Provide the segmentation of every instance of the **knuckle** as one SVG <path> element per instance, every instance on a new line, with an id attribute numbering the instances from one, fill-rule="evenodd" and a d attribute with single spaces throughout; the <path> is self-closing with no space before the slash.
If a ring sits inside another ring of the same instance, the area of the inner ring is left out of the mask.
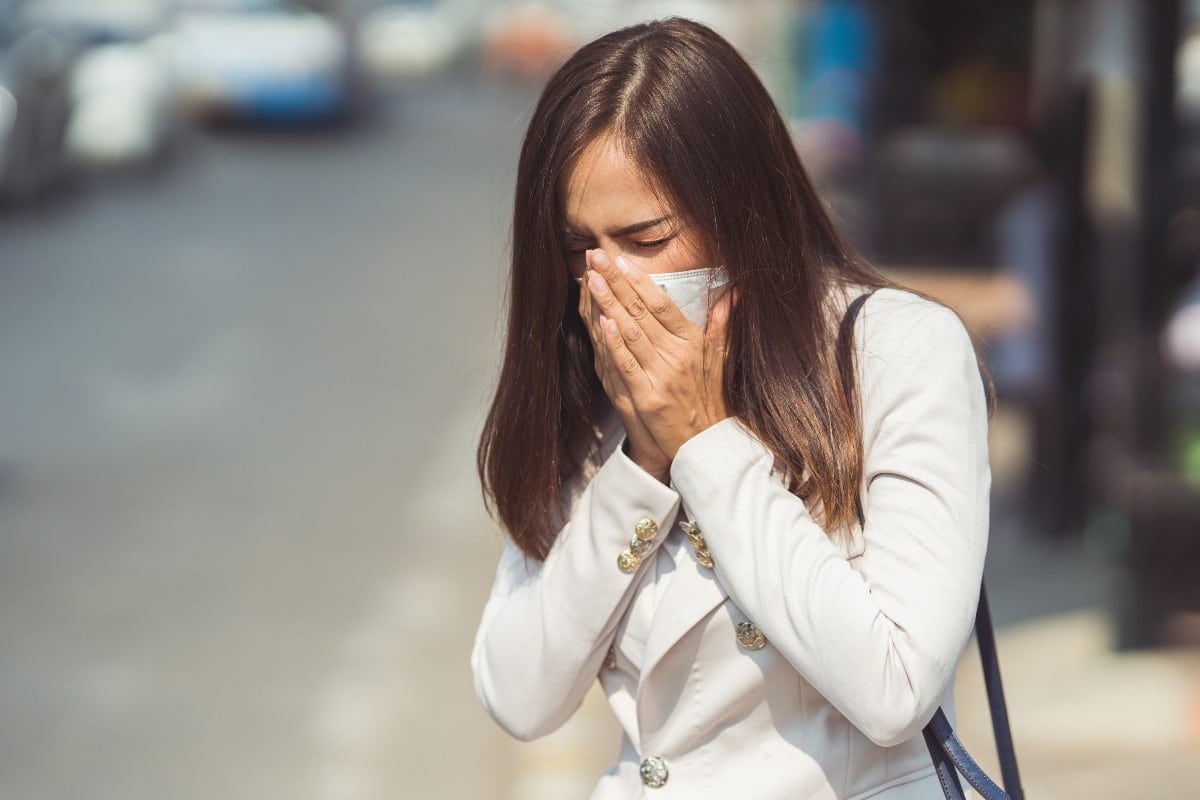
<path id="1" fill-rule="evenodd" d="M 673 305 L 669 298 L 665 296 L 653 299 L 646 304 L 650 312 L 656 316 L 663 316 L 670 310 Z"/>
<path id="2" fill-rule="evenodd" d="M 631 300 L 627 309 L 630 316 L 636 320 L 640 321 L 646 318 L 650 312 L 645 304 L 639 299 L 635 299 Z"/>
<path id="3" fill-rule="evenodd" d="M 666 408 L 666 404 L 660 395 L 655 394 L 646 398 L 642 405 L 643 410 L 648 414 L 653 415 L 660 415 Z"/>

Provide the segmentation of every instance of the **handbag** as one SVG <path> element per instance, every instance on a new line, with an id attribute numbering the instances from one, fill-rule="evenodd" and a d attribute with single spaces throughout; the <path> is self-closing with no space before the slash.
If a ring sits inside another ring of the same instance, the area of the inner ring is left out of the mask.
<path id="1" fill-rule="evenodd" d="M 993 626 L 985 586 L 981 585 L 980 596 L 975 625 L 991 719 L 1002 775 L 1003 789 L 987 776 L 966 750 L 940 707 L 922 731 L 945 796 L 946 800 L 965 800 L 958 773 L 986 800 L 1024 800 L 1000 676 Z"/>

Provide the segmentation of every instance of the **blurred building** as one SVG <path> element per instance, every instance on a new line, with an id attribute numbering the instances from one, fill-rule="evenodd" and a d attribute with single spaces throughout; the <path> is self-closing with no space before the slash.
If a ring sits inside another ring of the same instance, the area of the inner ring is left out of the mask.
<path id="1" fill-rule="evenodd" d="M 1122 561 L 1128 577 L 1122 596 L 1115 599 L 1125 645 L 1200 640 L 1200 586 L 1191 575 L 1200 565 L 1200 409 L 1196 280 L 1200 245 L 1200 3 L 1111 0 L 1025 0 L 1008 3 L 936 0 L 821 0 L 797 5 L 791 55 L 796 66 L 794 119 L 799 146 L 861 249 L 895 276 L 956 306 L 979 337 L 1000 401 L 1021 408 L 1033 424 L 1024 501 L 1032 525 L 1046 536 L 1084 540 Z"/>

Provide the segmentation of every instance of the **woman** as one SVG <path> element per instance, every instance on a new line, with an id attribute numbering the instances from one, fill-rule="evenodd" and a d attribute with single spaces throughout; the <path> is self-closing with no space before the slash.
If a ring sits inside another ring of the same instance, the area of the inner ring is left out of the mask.
<path id="1" fill-rule="evenodd" d="M 956 664 L 971 632 L 986 545 L 988 484 L 985 392 L 969 338 L 954 313 L 891 285 L 851 253 L 832 227 L 796 156 L 786 128 L 755 74 L 726 42 L 702 25 L 676 19 L 616 31 L 582 48 L 550 80 L 533 113 L 520 158 L 516 193 L 507 344 L 499 384 L 479 447 L 479 467 L 487 498 L 509 536 L 471 657 L 479 698 L 492 716 L 518 739 L 538 738 L 564 723 L 598 677 L 624 733 L 619 761 L 600 781 L 592 798 L 936 798 L 942 795 L 919 731 L 939 705 L 949 706 Z"/>

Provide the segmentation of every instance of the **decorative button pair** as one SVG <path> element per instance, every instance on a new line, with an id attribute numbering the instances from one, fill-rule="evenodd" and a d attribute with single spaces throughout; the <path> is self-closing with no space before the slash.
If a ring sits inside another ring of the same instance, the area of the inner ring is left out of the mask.
<path id="1" fill-rule="evenodd" d="M 690 521 L 683 521 L 679 525 L 693 546 L 696 559 L 701 565 L 707 568 L 712 569 L 714 565 L 713 559 L 700 530 L 696 524 Z"/>
<path id="2" fill-rule="evenodd" d="M 650 788 L 662 788 L 667 782 L 669 774 L 667 761 L 659 756 L 650 756 L 642 760 L 639 771 L 643 784 Z"/>
<path id="3" fill-rule="evenodd" d="M 649 518 L 643 518 L 636 523 L 634 530 L 634 535 L 630 540 L 628 548 L 620 553 L 617 560 L 618 568 L 625 574 L 633 573 L 639 567 L 644 556 L 650 550 L 650 545 L 658 533 L 659 529 L 657 522 Z"/>
<path id="4" fill-rule="evenodd" d="M 735 631 L 736 638 L 741 646 L 748 650 L 760 650 L 766 645 L 766 639 L 764 635 L 752 622 L 747 621 L 737 624 Z"/>

